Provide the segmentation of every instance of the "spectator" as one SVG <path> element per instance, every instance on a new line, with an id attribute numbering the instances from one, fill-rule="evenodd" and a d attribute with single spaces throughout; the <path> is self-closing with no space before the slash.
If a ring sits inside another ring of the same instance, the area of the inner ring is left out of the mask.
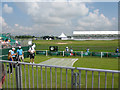
<path id="1" fill-rule="evenodd" d="M 0 89 L 2 89 L 2 84 L 3 84 L 5 79 L 5 75 L 4 64 L 0 63 L 0 70 L 1 68 L 0 73 Z"/>
<path id="2" fill-rule="evenodd" d="M 119 53 L 119 48 L 118 48 L 114 51 L 117 53 Z"/>
<path id="3" fill-rule="evenodd" d="M 34 47 L 35 49 L 35 45 L 34 45 L 31 47 L 30 48 L 28 51 L 30 54 L 30 63 L 34 62 L 32 63 L 34 63 L 35 51 Z M 33 62 L 32 60 L 33 58 Z"/>
<path id="4" fill-rule="evenodd" d="M 67 46 L 65 50 L 67 52 L 69 52 L 69 48 Z"/>
<path id="5" fill-rule="evenodd" d="M 10 38 L 8 41 L 9 42 L 11 42 Z"/>
<path id="6" fill-rule="evenodd" d="M 16 39 L 15 43 L 17 47 L 18 45 L 18 41 Z"/>
<path id="7" fill-rule="evenodd" d="M 13 61 L 16 61 L 16 55 L 15 57 L 16 53 L 14 52 L 15 50 L 15 48 L 12 48 L 11 55 L 13 59 Z"/>
<path id="8" fill-rule="evenodd" d="M 88 49 L 87 47 L 86 52 L 89 52 L 89 48 Z"/>
<path id="9" fill-rule="evenodd" d="M 21 61 L 21 58 L 23 62 L 24 58 L 24 53 L 22 49 L 21 50 L 21 46 L 19 46 L 19 49 L 17 51 L 18 61 Z"/>
<path id="10" fill-rule="evenodd" d="M 73 54 L 73 50 L 74 49 L 70 48 L 70 56 L 71 56 L 75 55 Z"/>
<path id="11" fill-rule="evenodd" d="M 74 49 L 70 48 L 70 52 L 73 52 L 73 50 Z"/>

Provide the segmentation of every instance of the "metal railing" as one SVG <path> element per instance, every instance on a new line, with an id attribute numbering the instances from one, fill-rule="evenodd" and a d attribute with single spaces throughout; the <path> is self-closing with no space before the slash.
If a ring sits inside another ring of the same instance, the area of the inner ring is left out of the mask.
<path id="1" fill-rule="evenodd" d="M 8 61 L 4 60 L 0 60 L 0 62 L 4 63 L 5 67 L 6 78 L 4 84 L 3 83 L 3 88 L 97 88 L 95 87 L 100 88 L 102 87 L 107 88 L 107 86 L 110 88 L 118 88 L 118 75 L 120 75 L 120 71 L 114 70 L 106 70 L 100 69 L 84 68 L 76 67 L 78 68 L 72 67 L 57 66 L 45 65 L 37 64 L 33 64 L 22 62 Z M 105 73 L 105 81 L 103 78 L 103 73 Z M 101 84 L 100 80 L 106 85 Z M 8 68 L 9 72 L 7 74 L 7 70 Z M 112 76 L 110 79 L 110 74 L 112 74 Z M 12 70 L 12 73 L 10 73 L 10 70 Z M 98 75 L 95 73 L 98 72 Z M 109 82 L 109 83 L 106 82 L 110 81 Z M 91 76 L 91 81 L 90 79 Z M 11 63 L 11 67 L 10 65 Z M 108 79 L 107 77 L 108 75 Z M 97 81 L 97 85 L 96 83 Z M 90 73 L 91 72 L 93 73 Z"/>
<path id="2" fill-rule="evenodd" d="M 120 57 L 120 53 L 106 52 L 92 52 L 78 51 L 73 51 L 72 53 L 74 54 L 71 55 L 71 52 L 70 52 L 62 51 L 55 51 L 41 50 L 36 50 L 36 54 L 41 55 L 46 55 L 46 56 L 50 55 L 53 56 L 51 55 L 61 56 L 78 56 L 82 57 L 89 56 L 97 56 L 103 58 L 104 57 L 108 57 L 106 58 L 111 57 Z"/>

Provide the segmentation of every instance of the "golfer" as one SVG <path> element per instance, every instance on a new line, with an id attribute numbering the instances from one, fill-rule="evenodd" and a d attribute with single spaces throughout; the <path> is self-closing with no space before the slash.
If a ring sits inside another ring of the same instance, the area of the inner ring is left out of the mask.
<path id="1" fill-rule="evenodd" d="M 34 47 L 35 49 L 35 45 L 34 45 L 31 47 L 30 48 L 28 51 L 30 54 L 30 63 L 33 63 L 34 64 L 35 50 Z M 32 60 L 33 60 L 33 61 L 32 62 Z"/>

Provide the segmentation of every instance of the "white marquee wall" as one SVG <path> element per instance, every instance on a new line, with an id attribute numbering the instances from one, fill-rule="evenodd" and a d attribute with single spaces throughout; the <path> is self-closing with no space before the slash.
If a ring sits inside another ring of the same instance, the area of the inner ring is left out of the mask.
<path id="1" fill-rule="evenodd" d="M 116 34 L 120 34 L 120 31 L 73 31 L 73 35 L 85 35 L 89 34 L 87 35 L 94 34 L 104 35 L 113 34 L 111 35 Z"/>

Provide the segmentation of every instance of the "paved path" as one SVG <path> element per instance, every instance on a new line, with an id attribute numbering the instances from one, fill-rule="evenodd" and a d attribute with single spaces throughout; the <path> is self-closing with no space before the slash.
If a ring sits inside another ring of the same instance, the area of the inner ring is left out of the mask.
<path id="1" fill-rule="evenodd" d="M 64 66 L 71 66 L 72 67 L 74 63 L 79 59 L 77 58 L 52 58 L 48 60 L 40 63 L 38 64 L 51 65 Z"/>

